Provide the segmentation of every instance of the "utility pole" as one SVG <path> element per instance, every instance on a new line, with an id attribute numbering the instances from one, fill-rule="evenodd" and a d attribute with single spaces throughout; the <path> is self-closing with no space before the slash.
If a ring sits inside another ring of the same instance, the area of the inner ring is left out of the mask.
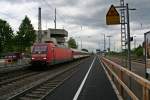
<path id="1" fill-rule="evenodd" d="M 80 43 L 80 48 L 82 51 L 82 40 L 80 36 L 79 35 Z"/>
<path id="2" fill-rule="evenodd" d="M 114 53 L 116 50 L 116 44 L 115 46 L 116 42 L 114 40 Z"/>
<path id="3" fill-rule="evenodd" d="M 101 43 L 99 39 L 99 50 L 101 50 Z"/>
<path id="4" fill-rule="evenodd" d="M 47 16 L 46 18 L 46 24 L 45 27 L 47 31 Z"/>
<path id="5" fill-rule="evenodd" d="M 106 45 L 105 34 L 104 35 L 104 51 L 106 51 Z"/>
<path id="6" fill-rule="evenodd" d="M 54 32 L 56 35 L 56 9 L 55 7 L 55 12 L 54 23 Z"/>
<path id="7" fill-rule="evenodd" d="M 129 9 L 128 4 L 127 2 L 126 7 L 126 11 L 127 25 L 127 31 L 128 35 L 127 33 L 128 46 L 128 60 L 129 64 L 128 62 L 129 66 L 128 65 L 129 69 L 130 71 L 131 69 L 131 49 L 130 36 L 130 23 L 129 14 L 129 10 L 137 10 L 133 8 L 134 9 Z"/>
<path id="8" fill-rule="evenodd" d="M 82 40 L 80 36 L 81 42 L 81 51 L 82 49 Z M 82 30 L 82 24 L 81 26 L 81 32 Z"/>
<path id="9" fill-rule="evenodd" d="M 136 47 L 136 36 L 134 36 L 134 50 Z"/>
<path id="10" fill-rule="evenodd" d="M 82 38 L 81 40 L 81 51 L 82 49 Z"/>
<path id="11" fill-rule="evenodd" d="M 55 31 L 56 29 L 56 7 L 55 10 L 55 17 L 54 21 L 55 25 Z"/>
<path id="12" fill-rule="evenodd" d="M 38 13 L 38 42 L 41 43 L 42 38 L 42 34 L 41 21 L 41 8 L 39 6 Z"/>
<path id="13" fill-rule="evenodd" d="M 110 38 L 113 36 L 108 35 L 110 36 L 106 36 L 109 38 L 109 53 L 110 51 Z"/>
<path id="14" fill-rule="evenodd" d="M 131 50 L 130 37 L 130 23 L 129 14 L 129 10 L 137 10 L 135 9 L 129 9 L 128 4 L 127 2 L 126 7 L 126 11 L 127 25 L 127 35 L 128 49 L 128 67 L 131 72 Z M 131 77 L 128 79 L 130 80 L 129 83 L 129 88 L 131 89 L 132 88 L 131 85 Z M 131 100 L 131 98 L 129 99 Z"/>

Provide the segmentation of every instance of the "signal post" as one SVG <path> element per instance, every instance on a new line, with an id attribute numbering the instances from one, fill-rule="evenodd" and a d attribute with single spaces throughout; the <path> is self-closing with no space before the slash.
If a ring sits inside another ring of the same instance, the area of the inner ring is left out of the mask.
<path id="1" fill-rule="evenodd" d="M 130 25 L 129 14 L 129 10 L 136 10 L 134 9 L 129 9 L 128 4 L 127 2 L 126 6 L 117 6 L 111 5 L 111 6 L 106 16 L 106 23 L 107 25 L 111 25 L 126 24 L 127 26 L 127 35 L 124 36 L 127 36 L 127 40 L 125 42 L 125 46 L 127 43 L 128 47 L 128 69 L 131 70 L 131 49 L 130 40 L 131 42 L 130 35 Z M 116 9 L 117 8 L 118 8 L 122 10 L 126 10 L 126 22 L 124 23 L 120 23 L 120 16 Z M 131 78 L 129 78 L 129 86 L 131 90 Z M 122 43 L 122 40 L 121 41 Z M 122 89 L 121 90 L 122 92 Z"/>

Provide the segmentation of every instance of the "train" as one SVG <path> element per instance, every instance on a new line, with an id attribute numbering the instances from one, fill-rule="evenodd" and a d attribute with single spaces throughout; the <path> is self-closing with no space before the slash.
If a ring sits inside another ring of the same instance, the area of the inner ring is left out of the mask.
<path id="1" fill-rule="evenodd" d="M 75 60 L 76 59 L 85 58 L 83 57 L 88 57 L 89 55 L 89 53 L 85 51 L 82 51 L 74 49 L 62 47 L 60 47 L 51 42 L 49 43 L 38 43 L 34 44 L 32 49 L 31 56 L 31 66 L 35 66 L 46 67 L 57 64 L 66 62 Z"/>

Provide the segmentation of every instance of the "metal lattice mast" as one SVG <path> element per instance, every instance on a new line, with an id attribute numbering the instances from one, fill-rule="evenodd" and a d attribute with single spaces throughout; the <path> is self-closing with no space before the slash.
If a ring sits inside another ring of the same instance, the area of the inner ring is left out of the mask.
<path id="1" fill-rule="evenodd" d="M 124 1 L 125 0 L 120 0 L 120 5 L 122 9 L 120 9 L 120 14 L 121 12 L 120 16 L 121 20 L 121 48 L 122 52 L 125 52 L 125 60 L 123 56 L 122 60 L 122 64 L 125 66 L 127 66 L 127 61 L 126 48 L 127 39 L 126 30 L 126 16 L 125 18 L 126 15 L 124 7 L 125 6 Z"/>
<path id="2" fill-rule="evenodd" d="M 121 47 L 122 51 L 126 49 L 126 38 L 127 40 L 126 33 L 126 26 L 125 22 L 126 24 L 125 15 L 125 10 L 123 9 L 120 9 L 121 13 L 120 15 L 121 17 Z M 120 6 L 123 8 L 124 6 L 124 0 L 120 0 Z"/>

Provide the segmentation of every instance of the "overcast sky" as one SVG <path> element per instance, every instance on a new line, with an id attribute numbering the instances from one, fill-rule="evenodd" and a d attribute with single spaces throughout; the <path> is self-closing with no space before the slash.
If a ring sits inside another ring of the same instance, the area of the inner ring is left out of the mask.
<path id="1" fill-rule="evenodd" d="M 37 29 L 38 21 L 38 7 L 42 7 L 42 29 L 53 28 L 54 28 L 54 10 L 56 7 L 57 11 L 57 28 L 62 28 L 66 29 L 69 33 L 69 37 L 74 37 L 77 41 L 80 49 L 81 41 L 82 39 L 82 47 L 91 50 L 95 50 L 93 49 L 99 48 L 103 51 L 103 41 L 104 33 L 106 36 L 111 35 L 111 50 L 119 50 L 120 48 L 120 42 L 121 38 L 120 33 L 120 25 L 111 26 L 107 26 L 106 24 L 105 17 L 108 10 L 111 4 L 114 4 L 115 6 L 119 6 L 120 2 L 120 0 L 0 0 L 0 8 L 1 6 L 0 14 L 0 18 L 8 21 L 12 27 L 14 31 L 17 31 L 22 19 L 27 15 L 30 19 L 35 29 Z M 129 3 L 129 7 L 132 8 L 136 8 L 136 10 L 134 11 L 130 11 L 130 17 L 131 35 L 135 35 L 136 37 L 137 45 L 141 43 L 143 40 L 143 33 L 150 31 L 150 12 L 149 14 L 150 6 L 150 0 L 125 0 L 126 3 Z M 108 38 L 106 38 L 107 40 L 107 48 L 108 46 Z"/>

